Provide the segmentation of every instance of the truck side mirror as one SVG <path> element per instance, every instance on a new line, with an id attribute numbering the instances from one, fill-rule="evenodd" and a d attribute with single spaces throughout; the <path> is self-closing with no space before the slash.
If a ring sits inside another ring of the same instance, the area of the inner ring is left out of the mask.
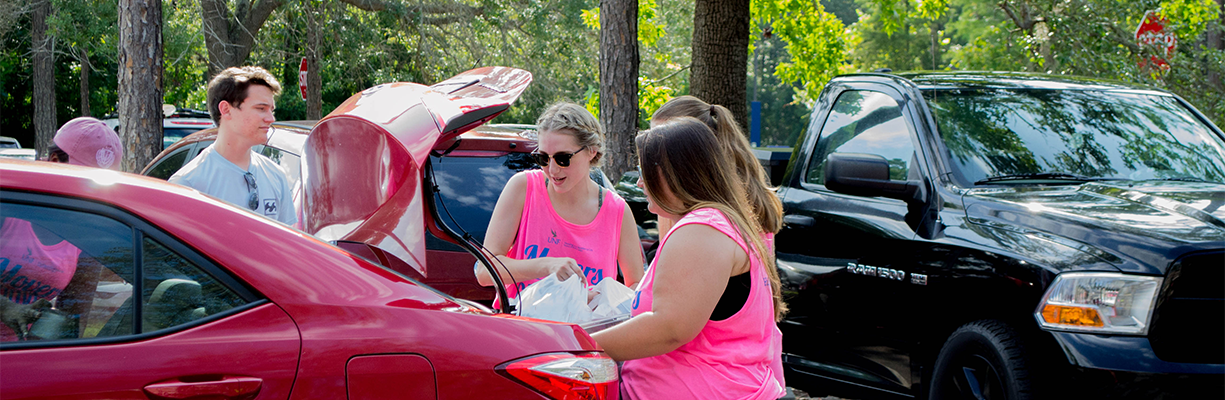
<path id="1" fill-rule="evenodd" d="M 855 153 L 832 153 L 827 158 L 824 170 L 826 187 L 834 191 L 857 196 L 893 198 L 909 202 L 919 200 L 922 184 L 916 180 L 898 181 L 889 179 L 889 165 L 887 160 L 880 155 Z"/>

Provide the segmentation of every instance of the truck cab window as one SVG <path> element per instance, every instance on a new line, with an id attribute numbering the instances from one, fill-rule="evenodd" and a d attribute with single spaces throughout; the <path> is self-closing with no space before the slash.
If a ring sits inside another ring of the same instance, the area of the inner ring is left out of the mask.
<path id="1" fill-rule="evenodd" d="M 825 159 L 832 153 L 863 153 L 883 156 L 890 163 L 890 179 L 899 180 L 907 179 L 914 152 L 914 148 L 899 104 L 890 96 L 880 92 L 860 90 L 843 92 L 837 100 L 822 127 L 821 133 L 807 170 L 805 182 L 823 185 Z"/>

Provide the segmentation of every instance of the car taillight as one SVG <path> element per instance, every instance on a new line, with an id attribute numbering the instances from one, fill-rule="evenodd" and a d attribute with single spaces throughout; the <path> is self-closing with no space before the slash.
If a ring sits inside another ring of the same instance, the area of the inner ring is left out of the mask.
<path id="1" fill-rule="evenodd" d="M 551 399 L 560 400 L 619 400 L 619 390 L 617 385 L 619 380 L 618 365 L 604 353 L 592 352 L 579 354 L 563 353 L 553 353 L 534 356 L 505 363 L 496 368 L 498 372 L 533 389 Z"/>

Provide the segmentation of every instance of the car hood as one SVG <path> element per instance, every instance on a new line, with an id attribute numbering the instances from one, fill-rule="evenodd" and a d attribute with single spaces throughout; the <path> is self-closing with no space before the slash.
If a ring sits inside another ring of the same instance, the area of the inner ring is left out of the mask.
<path id="1" fill-rule="evenodd" d="M 317 123 L 308 136 L 303 153 L 303 230 L 325 240 L 361 242 L 380 248 L 402 259 L 425 275 L 425 236 L 422 168 L 435 146 L 484 123 L 503 112 L 524 92 L 532 77 L 528 71 L 502 67 L 485 67 L 465 72 L 432 86 L 403 82 L 378 85 L 354 95 Z"/>
<path id="2" fill-rule="evenodd" d="M 971 223 L 1010 230 L 1018 234 L 1064 245 L 1078 252 L 1106 262 L 1123 271 L 1157 275 L 1163 274 L 1168 265 L 1181 254 L 1200 249 L 1221 248 L 1225 237 L 1225 185 L 1212 183 L 1169 181 L 1122 182 L 1090 182 L 1082 185 L 981 188 L 967 190 L 965 198 L 967 216 Z"/>

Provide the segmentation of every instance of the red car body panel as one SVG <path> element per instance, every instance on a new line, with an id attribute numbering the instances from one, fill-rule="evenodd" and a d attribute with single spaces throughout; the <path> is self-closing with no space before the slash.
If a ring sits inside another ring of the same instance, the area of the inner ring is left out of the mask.
<path id="1" fill-rule="evenodd" d="M 410 355 L 426 359 L 433 369 L 439 398 L 471 398 L 495 393 L 504 398 L 539 398 L 537 393 L 494 372 L 494 366 L 513 359 L 550 352 L 600 351 L 597 345 L 577 326 L 502 315 L 492 316 L 452 300 L 436 291 L 288 227 L 186 188 L 150 178 L 104 170 L 38 162 L 0 161 L 0 185 L 6 191 L 54 194 L 108 204 L 143 219 L 198 251 L 266 298 L 268 303 L 166 335 L 128 342 L 4 351 L 0 371 L 5 398 L 46 397 L 47 389 L 71 381 L 79 383 L 84 397 L 138 396 L 141 386 L 201 374 L 221 374 L 256 378 L 265 382 L 257 398 L 285 398 L 289 379 L 293 379 L 291 398 L 345 398 L 354 384 L 358 393 L 383 390 L 364 386 L 382 379 L 358 374 L 353 382 L 345 382 L 352 359 L 368 355 Z M 397 360 L 415 367 L 403 373 L 419 384 L 426 382 L 423 364 L 410 357 Z M 363 361 L 357 371 L 369 371 Z"/>
<path id="2" fill-rule="evenodd" d="M 294 383 L 301 341 L 294 321 L 274 304 L 264 304 L 216 322 L 164 336 L 142 341 L 112 345 L 5 351 L 0 362 L 0 375 L 3 379 L 3 399 L 49 398 L 48 388 L 55 388 L 57 399 L 88 399 L 113 398 L 148 399 L 142 389 L 145 385 L 194 375 L 223 373 L 236 376 L 253 377 L 260 380 L 260 398 L 288 398 Z"/>

